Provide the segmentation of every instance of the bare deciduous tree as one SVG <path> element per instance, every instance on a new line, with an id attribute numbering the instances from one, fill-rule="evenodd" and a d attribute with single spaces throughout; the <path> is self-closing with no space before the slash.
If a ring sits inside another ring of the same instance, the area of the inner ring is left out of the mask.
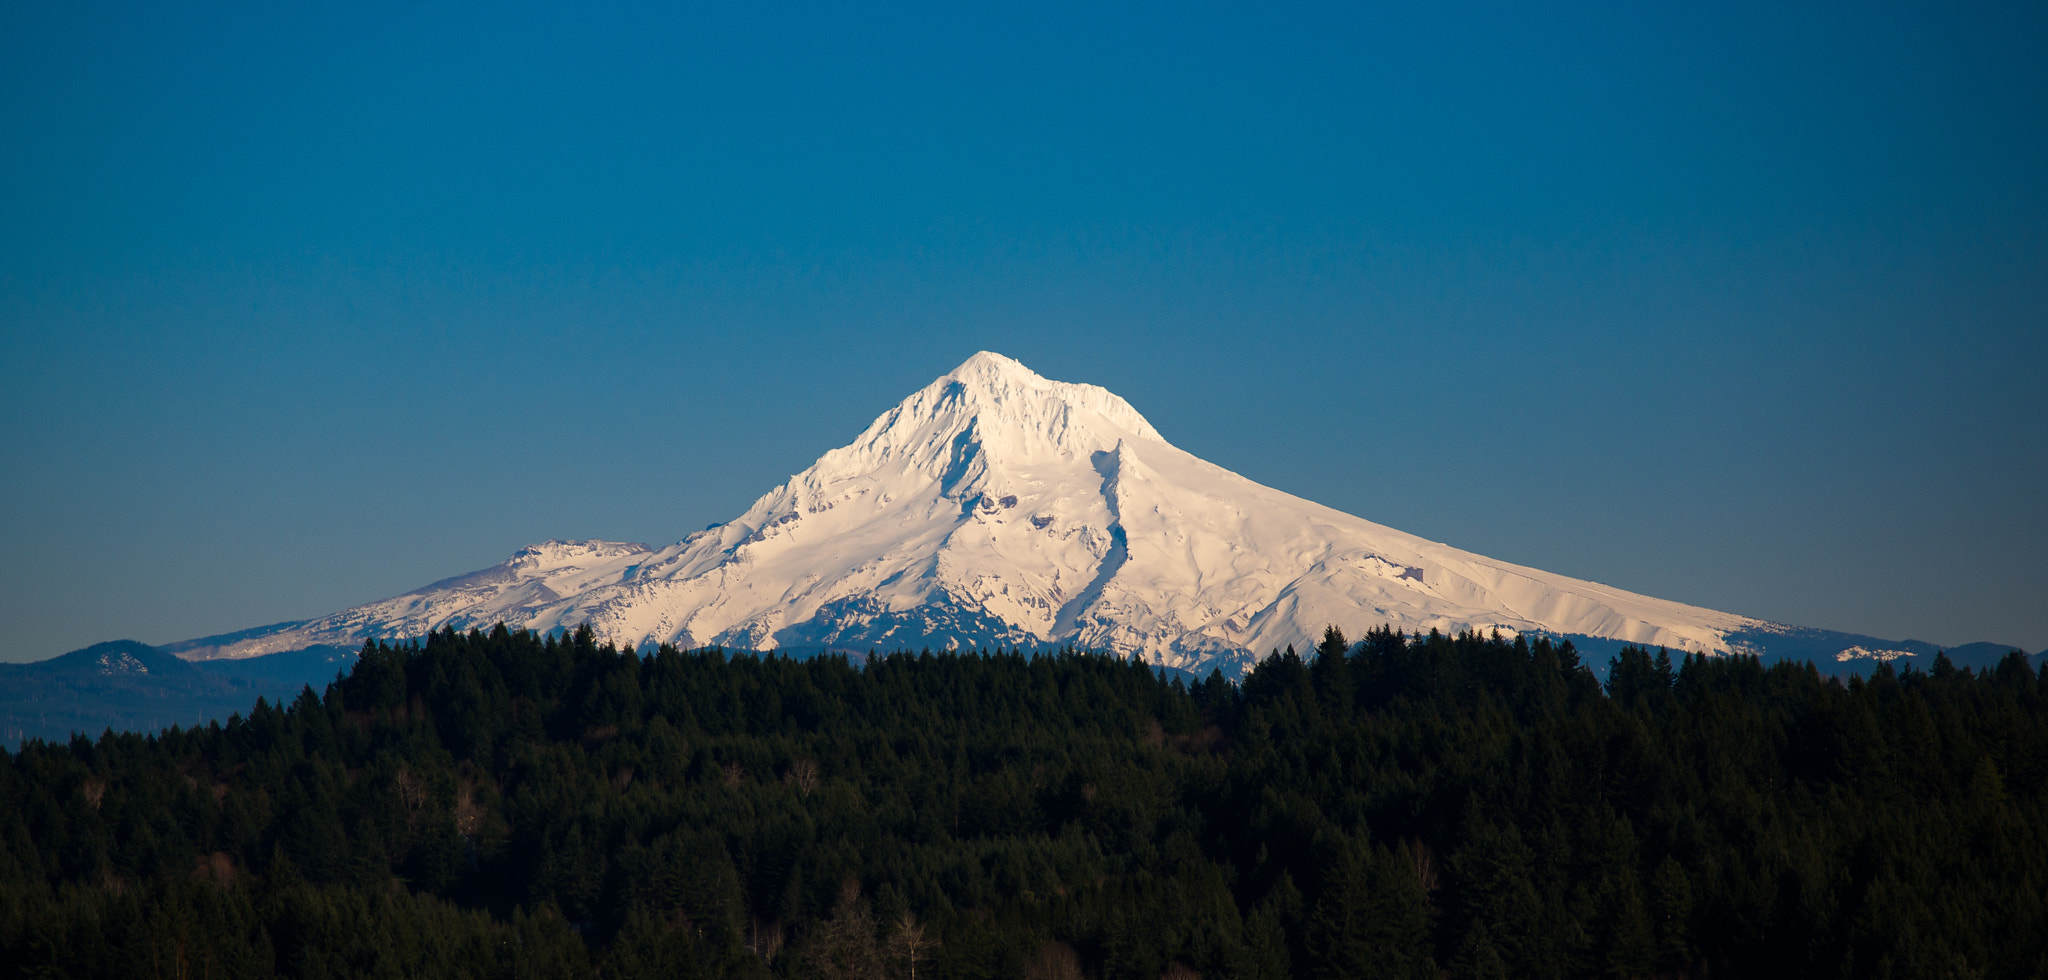
<path id="1" fill-rule="evenodd" d="M 929 937 L 925 928 L 909 911 L 905 909 L 894 924 L 889 940 L 891 957 L 907 965 L 906 980 L 915 980 L 918 965 L 938 943 Z"/>
<path id="2" fill-rule="evenodd" d="M 772 963 L 784 944 L 784 928 L 779 920 L 763 920 L 758 916 L 750 916 L 749 931 L 747 947 L 765 963 Z"/>
<path id="3" fill-rule="evenodd" d="M 1049 942 L 1042 946 L 1025 967 L 1024 974 L 1026 980 L 1085 980 L 1078 952 L 1069 944 L 1058 942 Z"/>
<path id="4" fill-rule="evenodd" d="M 467 838 L 473 838 L 481 831 L 486 810 L 475 801 L 475 791 L 472 783 L 464 782 L 460 788 L 455 813 L 457 832 Z"/>
<path id="5" fill-rule="evenodd" d="M 812 927 L 805 939 L 803 950 L 810 965 L 820 976 L 834 980 L 881 980 L 883 965 L 881 951 L 877 946 L 874 922 L 868 904 L 861 896 L 860 882 L 848 878 L 843 884 L 831 918 Z"/>
<path id="6" fill-rule="evenodd" d="M 400 766 L 394 779 L 394 784 L 405 813 L 408 832 L 416 831 L 418 816 L 428 800 L 428 788 L 425 781 L 413 775 L 407 767 Z"/>
<path id="7" fill-rule="evenodd" d="M 807 796 L 816 788 L 820 777 L 818 764 L 814 761 L 806 758 L 798 758 L 791 763 L 784 777 L 784 784 L 794 786 L 802 795 Z"/>
<path id="8" fill-rule="evenodd" d="M 1439 885 L 1439 874 L 1433 850 L 1418 837 L 1406 841 L 1406 849 L 1420 884 L 1426 894 L 1433 894 Z"/>

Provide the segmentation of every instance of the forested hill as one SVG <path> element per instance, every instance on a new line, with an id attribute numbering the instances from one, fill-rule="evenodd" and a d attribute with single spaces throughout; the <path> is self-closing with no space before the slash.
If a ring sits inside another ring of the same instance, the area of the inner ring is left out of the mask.
<path id="1" fill-rule="evenodd" d="M 365 648 L 352 674 L 326 689 L 207 728 L 26 746 L 0 763 L 0 976 L 584 976 L 1038 978 L 1774 975 L 2015 977 L 2048 975 L 2048 683 L 2017 655 L 1980 674 L 1950 665 L 1841 683 L 1803 667 L 1623 650 L 1603 690 L 1569 645 L 1375 632 L 1354 646 L 1333 633 L 1317 653 L 1268 658 L 1237 688 L 1218 676 L 1190 685 L 1138 664 L 1084 655 L 892 655 L 860 663 L 670 651 L 636 657 L 578 635 L 558 640 L 502 630 Z"/>

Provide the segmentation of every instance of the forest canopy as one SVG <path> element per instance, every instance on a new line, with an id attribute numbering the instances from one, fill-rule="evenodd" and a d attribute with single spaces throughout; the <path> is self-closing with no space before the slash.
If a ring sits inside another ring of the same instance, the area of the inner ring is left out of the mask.
<path id="1" fill-rule="evenodd" d="M 1948 663 L 1843 682 L 1795 665 L 1624 648 L 1601 685 L 1568 642 L 1371 631 L 1355 644 L 1333 628 L 1307 656 L 1277 651 L 1236 685 L 1085 653 L 978 652 L 794 659 L 699 650 L 620 651 L 590 635 L 542 636 L 500 629 L 372 644 L 335 684 L 201 728 L 30 743 L 0 758 L 0 977 L 561 976 L 1045 978 L 1774 975 L 2048 975 L 2048 683 L 2019 654 L 1978 673 Z"/>

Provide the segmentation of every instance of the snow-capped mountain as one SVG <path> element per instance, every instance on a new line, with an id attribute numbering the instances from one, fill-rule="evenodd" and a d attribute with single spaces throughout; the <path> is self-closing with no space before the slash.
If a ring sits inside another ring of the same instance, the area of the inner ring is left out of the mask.
<path id="1" fill-rule="evenodd" d="M 1501 562 L 1364 520 L 1258 484 L 1171 446 L 1127 401 L 1097 386 L 1049 381 L 1009 358 L 984 351 L 902 401 L 856 438 L 761 497 L 744 514 L 664 548 L 608 541 L 552 541 L 527 547 L 499 565 L 322 618 L 167 646 L 191 659 L 240 658 L 319 645 L 360 645 L 364 638 L 412 638 L 441 627 L 487 628 L 499 622 L 544 631 L 590 623 L 600 637 L 625 644 L 857 650 L 960 646 L 1104 648 L 1173 667 L 1241 669 L 1255 652 L 1314 642 L 1328 623 L 1355 631 L 1385 623 L 1409 631 L 1497 630 L 1625 641 L 1691 651 L 1754 649 L 1765 639 L 1811 633 Z"/>

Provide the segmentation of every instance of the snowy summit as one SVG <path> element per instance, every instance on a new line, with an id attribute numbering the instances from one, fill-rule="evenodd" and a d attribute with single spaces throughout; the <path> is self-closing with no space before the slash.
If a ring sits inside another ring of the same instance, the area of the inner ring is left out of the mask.
<path id="1" fill-rule="evenodd" d="M 1698 652 L 1743 648 L 1733 637 L 1787 628 L 1501 562 L 1398 531 L 1258 484 L 1171 446 L 1128 402 L 1101 387 L 1052 381 L 1001 355 L 982 351 L 887 411 L 847 446 L 831 450 L 733 519 L 662 549 L 605 541 L 552 541 L 527 547 L 497 566 L 319 619 L 177 645 L 187 657 L 245 657 L 321 644 L 358 645 L 366 638 L 412 638 L 448 624 L 463 630 L 504 624 L 544 631 L 590 623 L 599 636 L 622 644 L 849 650 L 994 646 L 1109 650 L 1173 667 L 1240 669 L 1267 649 L 1315 642 L 1326 626 L 1519 632 L 1612 639 Z"/>

